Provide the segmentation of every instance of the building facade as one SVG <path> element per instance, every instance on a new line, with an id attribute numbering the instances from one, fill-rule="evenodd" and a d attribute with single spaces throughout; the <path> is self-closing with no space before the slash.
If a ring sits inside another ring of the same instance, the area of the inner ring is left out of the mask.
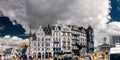
<path id="1" fill-rule="evenodd" d="M 72 47 L 72 52 L 76 55 L 80 55 L 80 50 L 81 50 L 80 48 L 75 45 L 78 44 L 82 47 L 82 50 L 81 52 L 83 52 L 83 50 L 87 51 L 87 47 L 86 49 L 87 44 L 87 40 L 86 29 L 82 27 L 80 27 L 73 25 L 69 25 L 69 28 L 71 28 L 71 33 Z M 84 51 L 84 53 L 85 53 L 85 52 Z"/>
<path id="2" fill-rule="evenodd" d="M 114 46 L 118 43 L 120 43 L 120 35 L 111 35 L 110 38 L 110 45 L 114 47 L 116 47 Z"/>
<path id="3" fill-rule="evenodd" d="M 88 49 L 87 47 L 88 42 L 92 44 L 93 45 L 94 45 L 94 41 L 92 40 L 89 41 L 87 40 L 88 36 L 87 38 L 88 34 L 87 36 L 87 31 L 89 31 L 89 30 L 82 27 L 80 27 L 73 25 L 49 25 L 45 27 L 40 26 L 37 32 L 35 33 L 30 33 L 29 44 L 29 55 L 34 58 L 45 58 L 54 56 L 64 54 L 69 54 L 74 53 L 78 55 L 77 53 L 81 53 L 79 51 L 86 53 Z M 76 43 L 81 46 L 82 46 L 82 50 L 83 50 L 85 51 L 81 51 L 79 48 L 79 47 L 76 46 Z M 93 33 L 91 34 L 90 32 L 89 35 L 90 36 L 89 38 L 93 39 L 90 35 L 93 35 Z M 77 51 L 79 52 L 76 52 Z"/>
<path id="4" fill-rule="evenodd" d="M 87 52 L 93 52 L 94 50 L 94 31 L 90 25 L 86 30 L 87 40 Z"/>
<path id="5" fill-rule="evenodd" d="M 105 51 L 103 52 L 107 51 L 110 51 L 110 49 L 112 46 L 106 43 L 106 38 L 103 39 L 103 45 L 102 43 L 99 47 L 98 45 L 99 51 Z"/>

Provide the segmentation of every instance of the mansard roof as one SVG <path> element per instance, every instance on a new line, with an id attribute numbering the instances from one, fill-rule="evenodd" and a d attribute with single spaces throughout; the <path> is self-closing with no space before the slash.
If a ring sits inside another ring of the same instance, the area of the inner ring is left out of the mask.
<path id="1" fill-rule="evenodd" d="M 86 33 L 86 29 L 82 27 L 80 27 L 78 28 L 80 32 L 85 33 Z"/>
<path id="2" fill-rule="evenodd" d="M 72 25 L 74 26 L 71 26 L 71 30 L 78 31 L 79 31 L 78 27 L 76 25 Z"/>
<path id="3" fill-rule="evenodd" d="M 85 33 L 86 33 L 86 29 L 85 28 L 74 25 L 69 25 L 67 26 L 71 28 L 71 30 L 80 32 Z"/>
<path id="4" fill-rule="evenodd" d="M 51 35 L 52 34 L 51 29 L 52 28 L 46 27 L 42 27 L 45 34 L 47 35 Z"/>
<path id="5" fill-rule="evenodd" d="M 45 27 L 42 27 L 45 34 L 47 35 L 51 35 L 52 34 L 52 30 L 56 30 L 55 29 L 56 26 L 53 26 L 49 25 Z M 60 31 L 61 29 L 61 27 L 59 26 L 57 26 Z"/>
<path id="6" fill-rule="evenodd" d="M 43 31 L 44 31 L 45 35 L 51 35 L 52 34 L 52 30 L 55 30 L 56 26 L 60 31 L 62 27 L 62 26 L 57 25 L 59 26 L 52 25 L 47 25 L 49 26 L 42 27 Z M 74 25 L 67 25 L 71 30 L 81 32 L 82 33 L 86 33 L 86 29 L 85 28 Z"/>

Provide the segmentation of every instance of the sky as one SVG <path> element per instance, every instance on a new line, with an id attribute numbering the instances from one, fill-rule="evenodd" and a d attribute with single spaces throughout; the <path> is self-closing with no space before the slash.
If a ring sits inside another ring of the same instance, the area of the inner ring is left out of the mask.
<path id="1" fill-rule="evenodd" d="M 120 0 L 111 0 L 111 6 L 113 8 L 109 10 L 111 11 L 110 13 L 111 19 L 112 17 L 111 21 L 116 21 L 120 22 Z"/>
<path id="2" fill-rule="evenodd" d="M 86 28 L 90 25 L 94 28 L 95 34 L 95 40 L 96 44 L 102 40 L 103 40 L 103 38 L 109 35 L 120 35 L 120 0 L 0 0 L 0 9 L 2 12 L 4 16 L 8 16 L 9 18 L 9 20 L 4 23 L 3 22 L 3 26 L 0 27 L 0 31 L 8 30 L 2 27 L 8 22 L 11 24 L 10 26 L 10 27 L 14 27 L 13 28 L 14 33 L 15 34 L 12 34 L 13 32 L 9 32 L 7 31 L 5 32 L 9 34 L 2 33 L 3 35 L 15 35 L 15 36 L 20 35 L 28 34 L 30 30 L 29 27 L 31 26 L 33 31 L 35 32 L 38 29 L 39 25 L 46 26 L 44 25 L 51 24 L 57 24 L 55 23 L 62 24 L 74 24 L 80 26 L 82 26 Z M 20 30 L 19 33 L 17 31 L 19 30 L 16 30 L 14 29 L 16 27 Z M 15 26 L 15 21 L 18 24 L 16 25 Z M 2 21 L 3 20 L 0 20 L 0 24 Z M 11 22 L 14 23 L 12 24 L 11 23 Z M 16 32 L 16 34 L 15 33 Z"/>
<path id="3" fill-rule="evenodd" d="M 21 26 L 23 25 L 18 24 L 15 20 L 14 22 L 10 21 L 9 17 L 0 17 L 0 28 L 1 26 L 0 36 L 11 35 L 12 36 L 21 35 L 25 34 L 25 29 Z M 14 24 L 13 25 L 13 23 L 14 23 Z"/>

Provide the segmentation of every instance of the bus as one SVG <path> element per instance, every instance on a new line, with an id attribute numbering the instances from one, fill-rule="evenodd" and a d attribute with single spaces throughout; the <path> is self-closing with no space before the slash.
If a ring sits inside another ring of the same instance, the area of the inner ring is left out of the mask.
<path id="1" fill-rule="evenodd" d="M 109 59 L 110 60 L 120 60 L 120 45 L 116 45 L 116 47 L 110 48 Z"/>

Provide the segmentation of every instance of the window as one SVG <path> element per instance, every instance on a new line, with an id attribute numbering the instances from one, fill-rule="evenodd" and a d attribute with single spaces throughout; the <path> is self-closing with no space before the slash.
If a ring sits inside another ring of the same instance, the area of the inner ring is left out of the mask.
<path id="1" fill-rule="evenodd" d="M 46 43 L 46 46 L 50 46 L 50 43 Z"/>
<path id="2" fill-rule="evenodd" d="M 57 37 L 56 40 L 57 42 L 61 39 Z"/>
<path id="3" fill-rule="evenodd" d="M 67 39 L 70 40 L 70 38 Z"/>
<path id="4" fill-rule="evenodd" d="M 38 46 L 40 46 L 40 43 L 38 43 Z"/>
<path id="5" fill-rule="evenodd" d="M 34 46 L 36 46 L 36 43 L 34 43 Z"/>
<path id="6" fill-rule="evenodd" d="M 36 36 L 35 37 L 34 35 L 33 40 L 36 40 Z"/>
<path id="7" fill-rule="evenodd" d="M 37 49 L 40 50 L 40 48 Z"/>
<path id="8" fill-rule="evenodd" d="M 42 38 L 42 41 L 44 41 L 44 38 Z"/>
<path id="9" fill-rule="evenodd" d="M 81 37 L 81 43 L 83 39 Z"/>
<path id="10" fill-rule="evenodd" d="M 44 48 L 41 49 L 44 50 Z"/>
<path id="11" fill-rule="evenodd" d="M 58 41 L 58 38 L 56 38 L 56 41 Z"/>
<path id="12" fill-rule="evenodd" d="M 64 46 L 63 49 L 66 49 Z"/>
<path id="13" fill-rule="evenodd" d="M 56 48 L 54 48 L 53 51 L 56 51 Z"/>
<path id="14" fill-rule="evenodd" d="M 70 46 L 70 43 L 68 43 L 68 46 Z"/>
<path id="15" fill-rule="evenodd" d="M 38 38 L 38 41 L 40 41 L 40 38 Z"/>
<path id="16" fill-rule="evenodd" d="M 68 50 L 70 50 L 70 47 L 68 47 Z"/>
<path id="17" fill-rule="evenodd" d="M 44 46 L 44 43 L 42 43 L 42 46 Z"/>
<path id="18" fill-rule="evenodd" d="M 66 38 L 63 39 L 66 40 Z"/>
<path id="19" fill-rule="evenodd" d="M 46 38 L 46 41 L 50 41 L 50 38 Z"/>
<path id="20" fill-rule="evenodd" d="M 56 36 L 58 36 L 58 33 L 56 31 Z"/>
<path id="21" fill-rule="evenodd" d="M 52 35 L 55 36 L 54 32 L 53 31 Z"/>
<path id="22" fill-rule="evenodd" d="M 70 43 L 70 38 L 68 38 L 68 43 Z"/>
<path id="23" fill-rule="evenodd" d="M 55 37 L 53 37 L 53 41 L 55 41 Z"/>
<path id="24" fill-rule="evenodd" d="M 55 47 L 57 47 L 57 44 L 55 44 Z"/>
<path id="25" fill-rule="evenodd" d="M 67 46 L 65 49 L 67 50 Z"/>
<path id="26" fill-rule="evenodd" d="M 59 41 L 60 43 L 60 39 L 59 37 Z"/>
<path id="27" fill-rule="evenodd" d="M 64 43 L 66 43 L 65 39 L 63 42 Z"/>
<path id="28" fill-rule="evenodd" d="M 33 53 L 33 57 L 35 58 L 36 57 L 36 53 Z"/>
<path id="29" fill-rule="evenodd" d="M 47 40 L 50 41 L 50 38 Z"/>
<path id="30" fill-rule="evenodd" d="M 81 36 L 83 35 L 81 34 L 80 34 Z"/>
<path id="31" fill-rule="evenodd" d="M 47 48 L 47 50 L 50 50 L 50 48 Z"/>
<path id="32" fill-rule="evenodd" d="M 66 43 L 63 43 L 63 46 L 66 46 Z"/>

